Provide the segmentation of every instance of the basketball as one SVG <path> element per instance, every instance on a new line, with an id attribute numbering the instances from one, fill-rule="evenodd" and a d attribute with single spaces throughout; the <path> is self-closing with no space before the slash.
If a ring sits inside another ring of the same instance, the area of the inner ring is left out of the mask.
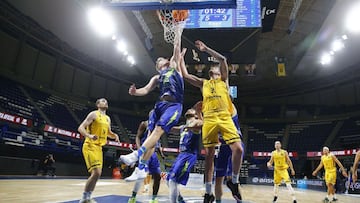
<path id="1" fill-rule="evenodd" d="M 189 11 L 187 10 L 173 10 L 172 13 L 173 17 L 175 22 L 178 22 L 183 21 L 187 19 L 189 15 Z"/>

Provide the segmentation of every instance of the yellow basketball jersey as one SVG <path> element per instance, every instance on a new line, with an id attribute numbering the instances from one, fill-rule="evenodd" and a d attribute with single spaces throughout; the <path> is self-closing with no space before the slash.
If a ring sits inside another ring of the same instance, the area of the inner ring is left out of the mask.
<path id="1" fill-rule="evenodd" d="M 331 155 L 332 154 L 327 154 L 329 155 L 324 155 L 321 157 L 321 161 L 324 166 L 325 171 L 328 172 L 335 172 L 336 170 L 336 166 L 334 161 Z"/>
<path id="2" fill-rule="evenodd" d="M 205 117 L 207 113 L 219 112 L 228 112 L 232 115 L 233 109 L 232 103 L 231 101 L 226 83 L 219 78 L 219 79 L 204 80 L 203 83 L 202 93 L 203 95 L 203 101 L 202 110 L 204 114 Z"/>
<path id="3" fill-rule="evenodd" d="M 85 139 L 85 143 L 89 144 L 93 144 L 102 146 L 106 144 L 107 140 L 108 131 L 110 126 L 110 118 L 106 115 L 101 114 L 99 111 L 96 111 L 96 118 L 89 126 L 87 130 L 88 130 L 88 133 L 98 136 L 98 138 L 97 140 L 93 140 L 87 137 Z"/>
<path id="4" fill-rule="evenodd" d="M 274 168 L 277 169 L 287 169 L 289 167 L 286 160 L 286 151 L 282 149 L 279 151 L 275 150 L 272 152 L 274 163 Z"/>

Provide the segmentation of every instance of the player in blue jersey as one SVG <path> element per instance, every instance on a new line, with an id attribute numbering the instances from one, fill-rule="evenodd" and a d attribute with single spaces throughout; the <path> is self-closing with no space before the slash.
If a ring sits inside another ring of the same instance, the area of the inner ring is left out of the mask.
<path id="1" fill-rule="evenodd" d="M 214 162 L 215 164 L 215 197 L 216 203 L 220 203 L 223 192 L 222 189 L 222 184 L 224 181 L 224 177 L 231 177 L 232 161 L 231 163 L 232 152 L 230 147 L 225 142 L 222 138 L 221 134 L 219 134 L 219 140 L 221 144 L 220 145 L 218 149 L 218 152 Z M 234 104 L 233 103 L 233 108 L 232 119 L 234 123 L 238 133 L 242 140 L 242 135 L 240 127 L 240 125 L 238 117 L 237 110 Z M 244 156 L 244 152 L 241 158 L 241 163 L 242 161 Z M 242 144 L 243 150 L 245 149 L 243 143 Z"/>
<path id="2" fill-rule="evenodd" d="M 156 154 L 156 152 L 154 152 L 150 158 L 148 162 L 148 170 L 149 174 L 151 174 L 154 181 L 153 184 L 153 191 L 152 198 L 149 203 L 158 203 L 157 196 L 159 189 L 161 177 L 160 176 L 161 172 L 160 168 L 160 164 Z M 136 196 L 139 190 L 142 183 L 143 182 L 142 177 L 138 177 L 138 171 L 139 171 L 138 167 L 136 167 L 132 175 L 124 180 L 129 181 L 136 181 L 133 189 L 131 198 L 128 201 L 128 203 L 135 203 L 136 201 Z M 149 129 L 151 129 L 151 122 L 146 121 L 142 121 L 139 126 L 137 131 L 136 140 L 136 145 L 139 146 L 145 141 L 149 133 Z M 153 111 L 150 111 L 149 116 L 150 119 L 152 116 Z"/>
<path id="3" fill-rule="evenodd" d="M 154 151 L 154 147 L 160 138 L 164 133 L 169 133 L 171 128 L 175 126 L 181 116 L 184 90 L 184 83 L 179 64 L 180 58 L 183 57 L 180 52 L 181 40 L 181 33 L 179 28 L 176 32 L 174 44 L 173 55 L 170 60 L 162 57 L 159 57 L 156 62 L 156 69 L 160 74 L 153 76 L 147 85 L 141 88 L 137 89 L 133 83 L 129 89 L 129 94 L 135 96 L 144 96 L 153 90 L 158 86 L 160 91 L 160 96 L 154 107 L 154 115 L 153 120 L 154 124 L 154 128 L 149 130 L 152 132 L 139 149 L 127 155 L 120 156 L 120 158 L 126 165 L 131 165 L 139 159 L 139 176 L 146 174 L 147 167 L 147 163 Z"/>
<path id="4" fill-rule="evenodd" d="M 186 124 L 181 126 L 177 126 L 172 128 L 172 132 L 180 133 L 180 138 L 179 147 L 180 153 L 177 157 L 170 170 L 167 177 L 169 189 L 170 189 L 170 203 L 176 203 L 178 202 L 183 203 L 184 201 L 179 191 L 178 184 L 186 185 L 189 178 L 190 172 L 196 162 L 199 149 L 199 144 L 201 135 L 202 121 L 201 116 L 199 120 L 199 114 L 195 110 L 191 108 L 186 111 L 185 116 L 186 120 Z"/>

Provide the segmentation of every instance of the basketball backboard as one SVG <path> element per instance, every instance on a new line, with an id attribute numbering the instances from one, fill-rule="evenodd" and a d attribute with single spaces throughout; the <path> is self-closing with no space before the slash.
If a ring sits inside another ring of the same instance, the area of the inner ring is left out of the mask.
<path id="1" fill-rule="evenodd" d="M 103 3 L 107 6 L 121 9 L 134 10 L 147 10 L 168 9 L 172 10 L 191 9 L 215 8 L 236 8 L 236 0 L 107 0 Z"/>

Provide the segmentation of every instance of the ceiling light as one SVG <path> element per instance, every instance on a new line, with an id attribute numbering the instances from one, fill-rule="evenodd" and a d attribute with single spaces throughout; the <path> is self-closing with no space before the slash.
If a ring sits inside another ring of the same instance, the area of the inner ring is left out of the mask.
<path id="1" fill-rule="evenodd" d="M 348 38 L 348 37 L 345 33 L 343 36 L 342 34 L 342 39 L 345 40 L 349 39 Z"/>
<path id="2" fill-rule="evenodd" d="M 110 39 L 115 40 L 117 39 L 116 35 L 112 35 L 112 38 Z"/>
<path id="3" fill-rule="evenodd" d="M 99 35 L 103 37 L 107 37 L 113 35 L 115 31 L 115 24 L 109 13 L 100 7 L 93 7 L 95 8 L 91 8 L 88 12 L 88 17 L 90 24 L 93 28 Z"/>
<path id="4" fill-rule="evenodd" d="M 347 29 L 352 32 L 357 33 L 359 33 L 360 31 L 360 23 L 358 21 L 360 18 L 360 4 L 359 4 L 355 6 L 348 13 L 348 14 L 346 18 L 346 22 L 345 24 Z"/>
<path id="5" fill-rule="evenodd" d="M 332 51 L 337 52 L 335 51 L 339 51 L 344 48 L 344 46 L 343 42 L 339 40 L 335 40 L 331 45 L 331 47 Z"/>
<path id="6" fill-rule="evenodd" d="M 326 53 L 324 53 L 321 58 L 321 61 L 320 61 L 322 65 L 325 65 L 330 64 L 331 60 L 332 59 L 330 54 Z"/>
<path id="7" fill-rule="evenodd" d="M 122 39 L 121 41 L 117 41 L 116 48 L 119 50 L 117 51 L 123 52 L 121 53 L 127 52 L 126 49 L 126 45 L 124 41 Z"/>
<path id="8" fill-rule="evenodd" d="M 135 61 L 133 57 L 132 56 L 128 56 L 127 59 L 130 64 L 133 65 L 135 64 Z"/>

